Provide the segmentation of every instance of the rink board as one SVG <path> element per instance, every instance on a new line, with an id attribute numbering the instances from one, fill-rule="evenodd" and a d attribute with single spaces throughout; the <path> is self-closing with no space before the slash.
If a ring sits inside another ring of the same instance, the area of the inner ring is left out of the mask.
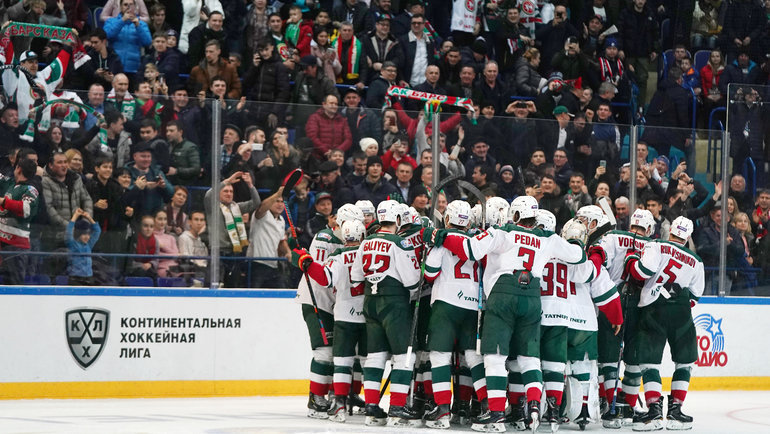
<path id="1" fill-rule="evenodd" d="M 0 356 L 0 399 L 131 397 L 293 395 L 307 393 L 307 376 L 311 356 L 308 334 L 292 290 L 222 290 L 133 288 L 25 287 L 0 287 L 0 328 L 3 334 Z M 719 299 L 706 297 L 693 311 L 698 331 L 699 359 L 690 388 L 698 390 L 735 389 L 770 389 L 769 340 L 764 334 L 770 329 L 770 298 L 739 298 Z M 666 350 L 662 375 L 669 377 L 673 370 Z"/>

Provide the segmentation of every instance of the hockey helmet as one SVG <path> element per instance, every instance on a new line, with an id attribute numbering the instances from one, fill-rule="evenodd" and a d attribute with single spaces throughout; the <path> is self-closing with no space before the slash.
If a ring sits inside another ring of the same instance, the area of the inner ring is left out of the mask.
<path id="1" fill-rule="evenodd" d="M 364 215 L 364 216 L 369 215 L 374 215 L 376 210 L 374 206 L 371 201 L 367 200 L 360 200 L 355 203 L 355 206 L 361 210 Z"/>
<path id="2" fill-rule="evenodd" d="M 352 220 L 357 220 L 363 223 L 364 219 L 364 216 L 361 210 L 352 204 L 343 204 L 337 211 L 336 218 L 337 224 L 341 226 L 344 222 Z"/>
<path id="3" fill-rule="evenodd" d="M 405 221 L 408 223 L 415 224 L 419 224 L 420 220 L 420 215 L 416 208 L 409 206 L 407 209 L 408 215 L 408 219 Z"/>
<path id="4" fill-rule="evenodd" d="M 466 201 L 458 200 L 454 200 L 448 204 L 444 214 L 447 225 L 455 225 L 459 227 L 467 227 L 471 218 L 471 207 Z"/>
<path id="5" fill-rule="evenodd" d="M 655 220 L 651 212 L 647 210 L 637 209 L 632 215 L 629 221 L 629 228 L 633 228 L 635 226 L 642 227 L 645 231 L 645 236 L 649 236 L 653 231 L 655 227 Z"/>
<path id="6" fill-rule="evenodd" d="M 593 205 L 587 205 L 587 206 L 580 207 L 576 213 L 576 216 L 580 221 L 584 223 L 590 232 L 600 225 L 600 220 L 604 214 L 603 210 L 599 206 Z"/>
<path id="7" fill-rule="evenodd" d="M 519 196 L 511 202 L 510 211 L 510 220 L 515 223 L 517 223 L 522 219 L 532 218 L 536 217 L 537 211 L 539 207 L 537 200 L 533 197 L 529 196 Z"/>
<path id="8" fill-rule="evenodd" d="M 510 205 L 503 197 L 492 197 L 486 200 L 486 224 L 489 226 L 496 225 L 501 226 L 506 224 L 508 219 L 508 214 Z"/>
<path id="9" fill-rule="evenodd" d="M 536 226 L 542 226 L 543 229 L 547 231 L 554 232 L 556 227 L 556 219 L 553 213 L 547 210 L 543 209 L 538 209 L 536 216 Z"/>
<path id="10" fill-rule="evenodd" d="M 562 229 L 561 234 L 562 237 L 567 240 L 577 240 L 584 244 L 586 243 L 588 235 L 588 231 L 585 224 L 581 221 L 576 218 L 573 218 L 566 222 Z"/>
<path id="11" fill-rule="evenodd" d="M 355 220 L 349 220 L 342 223 L 341 230 L 342 240 L 346 242 L 360 242 L 366 235 L 366 229 L 364 225 L 361 221 Z"/>
<path id="12" fill-rule="evenodd" d="M 471 212 L 470 226 L 475 227 L 480 227 L 482 224 L 481 219 L 482 221 L 482 208 L 481 204 L 477 204 L 472 207 Z"/>
<path id="13" fill-rule="evenodd" d="M 377 218 L 380 223 L 395 223 L 400 225 L 402 216 L 402 208 L 400 203 L 394 200 L 385 200 L 380 203 L 377 208 Z"/>
<path id="14" fill-rule="evenodd" d="M 671 223 L 670 232 L 670 236 L 675 236 L 680 239 L 686 242 L 692 234 L 694 229 L 693 222 L 688 218 L 684 216 L 679 216 Z"/>

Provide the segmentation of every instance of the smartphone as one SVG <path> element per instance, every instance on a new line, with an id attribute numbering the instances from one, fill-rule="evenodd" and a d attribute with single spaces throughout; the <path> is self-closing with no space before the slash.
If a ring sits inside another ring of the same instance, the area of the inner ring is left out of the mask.
<path id="1" fill-rule="evenodd" d="M 601 167 L 605 167 L 605 169 L 607 164 L 606 160 L 600 160 L 599 164 Z"/>
<path id="2" fill-rule="evenodd" d="M 252 146 L 252 151 L 262 151 L 264 146 L 262 143 L 253 143 Z"/>

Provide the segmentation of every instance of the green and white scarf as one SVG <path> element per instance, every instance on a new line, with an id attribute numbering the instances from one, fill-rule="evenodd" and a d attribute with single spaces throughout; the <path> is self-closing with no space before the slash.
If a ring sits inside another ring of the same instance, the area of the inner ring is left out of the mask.
<path id="1" fill-rule="evenodd" d="M 249 244 L 247 236 L 247 232 L 242 218 L 242 214 L 239 207 L 236 202 L 232 202 L 228 205 L 230 206 L 220 203 L 220 207 L 223 214 L 228 235 L 232 244 L 234 253 L 240 253 Z"/>

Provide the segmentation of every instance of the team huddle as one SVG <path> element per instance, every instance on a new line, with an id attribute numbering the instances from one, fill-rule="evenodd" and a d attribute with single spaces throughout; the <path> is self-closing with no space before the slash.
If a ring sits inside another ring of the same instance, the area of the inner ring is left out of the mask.
<path id="1" fill-rule="evenodd" d="M 313 349 L 308 417 L 344 422 L 354 409 L 364 413 L 364 424 L 448 429 L 452 423 L 467 424 L 479 432 L 505 432 L 507 427 L 535 432 L 542 423 L 554 433 L 562 423 L 576 423 L 582 431 L 590 422 L 601 422 L 606 429 L 630 426 L 636 431 L 691 429 L 693 419 L 681 411 L 697 356 L 696 337 L 691 309 L 704 290 L 704 269 L 700 258 L 686 247 L 694 225 L 684 216 L 673 221 L 668 241 L 648 239 L 656 224 L 649 210 L 636 210 L 630 219 L 630 232 L 611 230 L 614 218 L 595 205 L 585 206 L 555 234 L 556 218 L 529 196 L 520 196 L 511 203 L 496 197 L 487 199 L 485 207 L 458 200 L 449 202 L 438 230 L 413 210 L 393 200 L 382 201 L 376 209 L 368 200 L 342 206 L 325 229 L 317 234 L 308 251 L 294 248 L 291 262 L 306 274 L 297 292 Z M 660 370 L 665 342 L 669 343 L 675 368 L 664 417 Z M 391 401 L 387 412 L 379 406 L 388 383 Z M 636 404 L 643 379 L 645 412 Z M 392 367 L 383 387 L 387 361 Z M 620 378 L 621 359 L 625 366 Z"/>

